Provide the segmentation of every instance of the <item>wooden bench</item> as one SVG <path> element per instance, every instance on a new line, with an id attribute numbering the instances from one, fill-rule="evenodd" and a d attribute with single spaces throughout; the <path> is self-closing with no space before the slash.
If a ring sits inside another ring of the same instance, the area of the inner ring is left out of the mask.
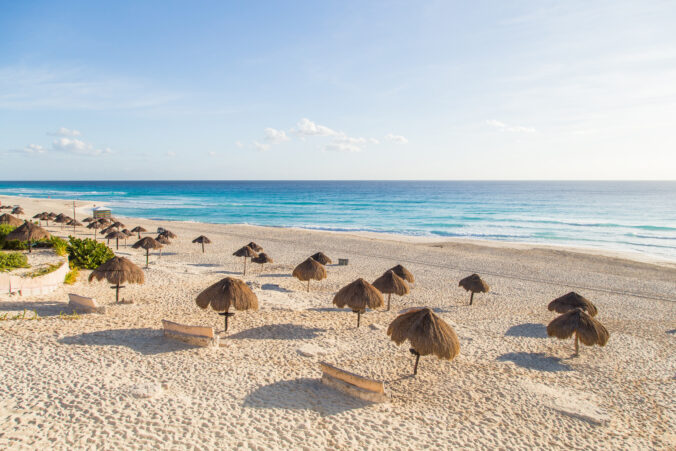
<path id="1" fill-rule="evenodd" d="M 69 301 L 68 306 L 77 311 L 83 313 L 105 313 L 106 309 L 105 306 L 99 306 L 99 305 L 94 298 L 86 297 L 75 294 L 69 293 Z"/>
<path id="2" fill-rule="evenodd" d="M 356 374 L 342 370 L 325 362 L 319 362 L 322 372 L 322 383 L 343 392 L 367 401 L 374 402 L 388 402 L 389 398 L 385 391 L 384 383 L 381 381 L 372 380 Z"/>
<path id="3" fill-rule="evenodd" d="M 213 327 L 193 326 L 185 325 L 166 320 L 162 320 L 162 323 L 165 337 L 176 339 L 194 345 L 209 347 L 218 347 L 220 344 L 220 337 L 215 334 Z"/>
<path id="4" fill-rule="evenodd" d="M 343 258 L 339 258 L 338 261 L 338 265 L 341 266 L 347 266 L 349 261 L 349 259 Z"/>

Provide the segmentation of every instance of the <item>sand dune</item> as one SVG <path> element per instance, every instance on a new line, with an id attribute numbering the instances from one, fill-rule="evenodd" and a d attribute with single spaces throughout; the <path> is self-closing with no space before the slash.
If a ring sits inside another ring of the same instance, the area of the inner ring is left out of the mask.
<path id="1" fill-rule="evenodd" d="M 676 267 L 575 250 L 448 241 L 443 243 L 290 229 L 124 219 L 126 226 L 167 227 L 179 236 L 161 255 L 152 252 L 145 285 L 128 285 L 120 295 L 134 304 L 114 305 L 114 292 L 104 283 L 79 282 L 48 295 L 26 298 L 0 293 L 0 313 L 35 309 L 42 321 L 0 321 L 0 447 L 4 449 L 158 448 L 162 449 L 249 448 L 264 449 L 457 449 L 461 448 L 616 449 L 673 449 L 676 445 L 676 379 Z M 252 264 L 245 278 L 259 298 L 260 311 L 235 313 L 223 348 L 200 348 L 162 338 L 160 319 L 222 328 L 222 317 L 194 305 L 197 293 L 224 276 L 241 277 L 242 262 L 231 253 L 253 239 L 276 261 L 262 268 Z M 387 325 L 404 309 L 429 306 L 456 329 L 462 353 L 451 362 L 423 356 L 417 377 L 411 377 L 413 361 L 407 346 L 397 346 L 386 336 Z M 547 338 L 544 326 L 555 316 L 545 308 L 550 300 L 575 288 L 599 307 L 598 318 L 612 334 L 605 348 L 582 347 L 580 357 L 572 357 L 573 342 Z M 330 301 L 338 289 L 358 277 L 372 281 L 397 262 L 406 265 L 416 276 L 415 288 L 404 298 L 392 297 L 392 311 L 367 311 L 358 330 L 352 312 L 334 308 Z M 386 381 L 392 402 L 372 405 L 321 385 L 318 359 L 363 375 Z M 290 275 L 294 266 L 320 249 L 334 259 L 350 258 L 349 266 L 328 265 L 328 279 L 313 284 L 311 292 Z M 75 321 L 58 318 L 66 309 L 68 291 L 95 298 L 108 307 L 106 315 L 84 315 Z M 0 198 L 3 204 L 19 202 L 30 216 L 42 210 L 70 213 L 73 205 L 67 201 Z M 493 291 L 475 296 L 473 307 L 468 307 L 469 295 L 457 286 L 458 280 L 472 272 L 483 274 Z M 143 265 L 146 253 L 121 246 L 117 253 Z M 212 239 L 204 254 L 191 240 L 202 233 Z M 48 227 L 55 235 L 63 234 L 60 226 Z M 91 236 L 81 228 L 77 236 Z"/>

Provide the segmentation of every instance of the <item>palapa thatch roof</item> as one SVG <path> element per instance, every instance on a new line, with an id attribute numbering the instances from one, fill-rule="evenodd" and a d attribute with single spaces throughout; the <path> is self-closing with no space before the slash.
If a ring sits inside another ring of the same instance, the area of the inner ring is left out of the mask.
<path id="1" fill-rule="evenodd" d="M 228 311 L 232 307 L 236 310 L 258 310 L 258 300 L 256 296 L 246 283 L 241 280 L 229 277 L 226 277 L 207 288 L 197 296 L 196 303 L 200 308 L 205 309 L 210 305 L 214 311 Z"/>
<path id="2" fill-rule="evenodd" d="M 248 246 L 258 253 L 262 252 L 264 249 L 256 243 L 252 241 L 246 245 Z"/>
<path id="3" fill-rule="evenodd" d="M 37 219 L 41 220 L 41 216 L 46 213 L 42 212 L 44 213 L 38 213 L 32 217 L 33 219 Z"/>
<path id="4" fill-rule="evenodd" d="M 94 221 L 94 218 L 92 217 L 88 217 L 84 219 L 83 220 L 84 223 L 88 223 Z"/>
<path id="5" fill-rule="evenodd" d="M 102 224 L 96 221 L 91 221 L 87 226 L 88 229 L 95 229 L 97 230 L 102 228 L 103 226 Z"/>
<path id="6" fill-rule="evenodd" d="M 266 253 L 262 252 L 256 257 L 252 258 L 252 262 L 256 263 L 261 264 L 273 263 L 273 259 L 266 254 Z"/>
<path id="7" fill-rule="evenodd" d="M 435 355 L 441 359 L 451 360 L 460 353 L 460 344 L 457 336 L 451 326 L 429 309 L 425 307 L 411 310 L 398 316 L 388 327 L 387 333 L 395 343 L 400 344 L 409 339 L 411 347 L 421 355 Z"/>
<path id="8" fill-rule="evenodd" d="M 141 226 L 136 226 L 130 231 L 134 233 L 146 232 L 147 230 Z"/>
<path id="9" fill-rule="evenodd" d="M 127 237 L 127 235 L 121 232 L 117 231 L 112 231 L 105 236 L 106 239 L 126 239 Z"/>
<path id="10" fill-rule="evenodd" d="M 401 278 L 410 283 L 415 283 L 415 278 L 411 272 L 403 266 L 399 264 L 389 269 L 392 271 Z"/>
<path id="11" fill-rule="evenodd" d="M 151 237 L 144 237 L 131 246 L 135 249 L 142 248 L 147 250 L 154 249 L 159 249 L 163 246 L 161 244 Z"/>
<path id="12" fill-rule="evenodd" d="M 362 312 L 367 308 L 374 309 L 380 307 L 384 304 L 384 300 L 382 294 L 372 285 L 362 278 L 360 278 L 345 286 L 338 291 L 334 297 L 333 304 L 340 308 L 347 307 L 351 308 L 354 312 Z"/>
<path id="13" fill-rule="evenodd" d="M 159 234 L 155 240 L 159 243 L 163 245 L 167 245 L 172 243 L 171 242 L 167 236 L 166 238 L 166 236 Z"/>
<path id="14" fill-rule="evenodd" d="M 327 276 L 326 270 L 322 264 L 311 258 L 308 258 L 303 262 L 296 267 L 293 271 L 292 276 L 302 281 L 317 280 L 324 280 Z"/>
<path id="15" fill-rule="evenodd" d="M 24 221 L 11 215 L 12 214 L 3 213 L 5 214 L 0 215 L 0 224 L 5 224 L 13 227 L 17 227 L 23 224 Z"/>
<path id="16" fill-rule="evenodd" d="M 13 208 L 11 212 L 11 214 L 18 215 L 22 215 L 24 214 L 24 210 L 20 206 L 16 206 L 18 207 Z"/>
<path id="17" fill-rule="evenodd" d="M 126 258 L 122 257 L 114 257 L 109 260 L 98 267 L 88 277 L 89 282 L 96 280 L 102 280 L 104 279 L 113 284 L 132 283 L 139 284 L 143 284 L 145 281 L 143 270 Z"/>
<path id="18" fill-rule="evenodd" d="M 126 228 L 121 231 L 121 232 L 125 234 L 128 237 L 132 236 L 134 234 Z"/>
<path id="19" fill-rule="evenodd" d="M 406 281 L 397 275 L 391 270 L 389 270 L 373 282 L 373 286 L 382 293 L 387 294 L 395 294 L 399 296 L 402 296 L 409 293 L 410 291 Z"/>
<path id="20" fill-rule="evenodd" d="M 193 243 L 210 244 L 211 242 L 209 238 L 203 235 L 201 235 L 191 241 Z"/>
<path id="21" fill-rule="evenodd" d="M 170 231 L 171 230 L 164 229 L 163 231 L 158 234 L 161 235 L 162 235 L 168 238 L 173 239 L 177 238 L 177 235 Z"/>
<path id="22" fill-rule="evenodd" d="M 54 222 L 59 223 L 64 223 L 68 222 L 71 218 L 67 217 L 65 214 L 61 213 L 54 218 Z"/>
<path id="23" fill-rule="evenodd" d="M 596 344 L 603 347 L 607 342 L 609 338 L 609 333 L 605 327 L 595 319 L 580 309 L 578 308 L 561 315 L 550 322 L 547 328 L 547 335 L 562 339 L 567 339 L 577 332 L 577 336 L 582 343 L 588 346 L 592 346 Z"/>
<path id="24" fill-rule="evenodd" d="M 459 286 L 463 288 L 467 291 L 471 291 L 473 293 L 482 293 L 489 292 L 490 288 L 487 283 L 484 282 L 478 274 L 473 274 L 464 278 L 459 282 Z"/>
<path id="25" fill-rule="evenodd" d="M 84 225 L 78 221 L 74 219 L 71 219 L 67 224 L 67 225 L 72 226 L 80 227 Z"/>
<path id="26" fill-rule="evenodd" d="M 51 219 L 49 220 L 54 220 L 56 219 L 58 215 L 53 212 L 49 212 L 48 215 L 48 217 Z"/>
<path id="27" fill-rule="evenodd" d="M 233 254 L 234 256 L 239 257 L 255 257 L 259 255 L 252 248 L 247 245 L 239 249 L 235 252 Z"/>
<path id="28" fill-rule="evenodd" d="M 30 222 L 26 221 L 11 232 L 6 236 L 6 240 L 9 241 L 15 240 L 22 241 L 30 241 L 39 240 L 45 238 L 50 238 L 50 233 L 46 230 L 41 227 Z"/>
<path id="29" fill-rule="evenodd" d="M 118 221 L 114 221 L 112 224 L 113 227 L 120 228 L 124 228 L 125 226 L 124 224 Z"/>
<path id="30" fill-rule="evenodd" d="M 106 227 L 101 230 L 100 233 L 103 234 L 111 233 L 111 232 L 119 230 L 117 228 L 111 225 L 111 226 Z"/>
<path id="31" fill-rule="evenodd" d="M 554 311 L 558 313 L 564 313 L 579 308 L 587 312 L 592 317 L 597 315 L 598 311 L 595 305 L 584 297 L 575 292 L 571 292 L 558 298 L 549 303 L 548 308 L 549 311 Z"/>
<path id="32" fill-rule="evenodd" d="M 332 260 L 325 254 L 322 252 L 317 252 L 310 257 L 323 265 L 332 264 Z"/>

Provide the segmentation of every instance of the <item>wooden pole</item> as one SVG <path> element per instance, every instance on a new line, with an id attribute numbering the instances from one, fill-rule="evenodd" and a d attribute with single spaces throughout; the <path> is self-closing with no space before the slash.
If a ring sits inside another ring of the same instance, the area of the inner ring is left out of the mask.
<path id="1" fill-rule="evenodd" d="M 360 326 L 360 316 L 361 312 L 359 311 L 357 311 L 358 318 L 357 327 L 358 329 Z"/>
<path id="2" fill-rule="evenodd" d="M 119 303 L 119 290 L 120 288 L 119 281 L 116 285 L 116 303 Z"/>
<path id="3" fill-rule="evenodd" d="M 149 249 L 146 249 L 146 268 L 148 268 L 149 256 Z"/>
<path id="4" fill-rule="evenodd" d="M 469 305 L 472 305 L 473 303 L 473 299 L 474 293 L 472 290 L 470 298 L 470 302 Z"/>
<path id="5" fill-rule="evenodd" d="M 414 368 L 414 376 L 417 375 L 417 371 L 419 362 L 420 354 L 418 353 L 416 353 L 416 358 Z"/>

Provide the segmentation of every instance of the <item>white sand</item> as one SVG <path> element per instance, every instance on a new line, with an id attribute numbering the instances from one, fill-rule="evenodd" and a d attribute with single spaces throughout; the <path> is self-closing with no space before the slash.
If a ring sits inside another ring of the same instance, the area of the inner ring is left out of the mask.
<path id="1" fill-rule="evenodd" d="M 114 305 L 114 292 L 104 283 L 81 282 L 41 297 L 23 298 L 0 293 L 0 313 L 36 309 L 43 321 L 0 321 L 0 449 L 204 449 L 208 448 L 303 449 L 489 449 L 674 449 L 676 445 L 676 267 L 671 263 L 655 264 L 558 248 L 454 242 L 436 243 L 300 230 L 123 219 L 129 229 L 139 224 L 150 230 L 162 225 L 179 235 L 160 257 L 153 253 L 145 285 L 125 287 L 120 296 L 135 301 L 129 305 Z M 238 312 L 232 320 L 225 348 L 198 348 L 162 338 L 160 319 L 222 328 L 222 316 L 195 306 L 194 298 L 203 288 L 227 275 L 241 276 L 241 261 L 231 253 L 253 239 L 276 260 L 261 271 L 257 265 L 244 279 L 253 285 L 261 306 L 259 312 Z M 411 377 L 413 359 L 405 345 L 397 346 L 386 336 L 386 327 L 402 309 L 424 305 L 434 308 L 458 332 L 462 353 L 451 362 L 422 357 L 418 377 Z M 606 347 L 582 347 L 580 357 L 571 358 L 573 342 L 546 338 L 545 326 L 554 316 L 545 305 L 573 288 L 594 301 L 600 311 L 598 317 L 612 335 Z M 411 295 L 394 299 L 392 312 L 367 312 L 358 331 L 353 313 L 332 308 L 333 293 L 359 276 L 371 281 L 399 261 L 417 276 Z M 351 371 L 385 381 L 393 401 L 385 404 L 368 404 L 321 385 L 317 360 L 324 360 Z M 334 259 L 350 258 L 349 267 L 328 266 L 329 279 L 315 284 L 311 293 L 289 275 L 296 264 L 320 249 Z M 105 315 L 89 315 L 70 321 L 57 318 L 66 307 L 68 291 L 94 297 L 109 308 Z M 481 273 L 493 289 L 468 306 L 468 294 L 457 287 L 457 280 L 473 271 Z M 1 203 L 20 203 L 30 216 L 41 210 L 72 213 L 69 201 L 0 198 Z M 118 254 L 144 265 L 145 253 L 121 246 Z M 191 240 L 202 233 L 212 239 L 205 255 Z M 58 235 L 62 228 L 49 226 Z"/>

